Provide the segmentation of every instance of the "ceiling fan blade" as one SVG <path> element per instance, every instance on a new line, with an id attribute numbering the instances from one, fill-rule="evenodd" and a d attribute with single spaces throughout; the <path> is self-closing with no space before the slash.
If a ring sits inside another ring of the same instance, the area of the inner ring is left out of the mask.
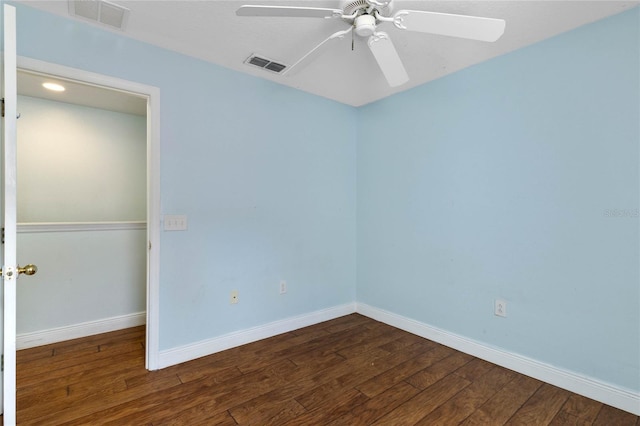
<path id="1" fill-rule="evenodd" d="M 392 42 L 387 33 L 383 32 L 376 32 L 368 39 L 368 45 L 372 52 L 388 83 L 392 88 L 403 84 L 407 82 L 409 78 L 402 62 Z"/>
<path id="2" fill-rule="evenodd" d="M 326 51 L 327 47 L 331 45 L 333 41 L 336 41 L 342 38 L 353 30 L 353 27 L 350 27 L 349 29 L 337 32 L 333 34 L 319 44 L 310 51 L 295 63 L 287 68 L 284 73 L 285 74 L 290 76 L 293 75 L 305 67 L 319 56 Z"/>
<path id="3" fill-rule="evenodd" d="M 340 17 L 342 14 L 342 10 L 325 8 L 300 7 L 278 6 L 255 5 L 243 5 L 236 11 L 236 15 L 241 16 L 250 16 L 285 17 L 300 17 L 325 18 Z"/>
<path id="4" fill-rule="evenodd" d="M 500 19 L 422 11 L 402 10 L 395 14 L 393 18 L 393 22 L 396 27 L 407 30 L 477 40 L 491 42 L 498 40 L 504 32 L 506 24 L 504 20 Z"/>

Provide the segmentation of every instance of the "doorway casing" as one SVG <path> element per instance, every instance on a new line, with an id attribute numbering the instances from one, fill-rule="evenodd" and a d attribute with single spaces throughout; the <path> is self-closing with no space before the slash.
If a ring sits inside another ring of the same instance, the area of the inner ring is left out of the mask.
<path id="1" fill-rule="evenodd" d="M 98 86 L 146 98 L 147 102 L 146 126 L 147 132 L 147 242 L 146 317 L 146 326 L 145 365 L 148 370 L 155 370 L 159 368 L 159 264 L 160 242 L 160 124 L 160 92 L 159 88 L 104 75 L 98 74 L 24 57 L 17 57 L 17 68 L 24 71 L 45 74 L 89 85 Z"/>

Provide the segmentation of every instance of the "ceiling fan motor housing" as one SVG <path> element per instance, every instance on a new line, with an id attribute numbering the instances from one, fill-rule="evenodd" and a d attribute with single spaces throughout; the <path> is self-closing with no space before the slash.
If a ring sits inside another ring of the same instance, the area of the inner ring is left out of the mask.
<path id="1" fill-rule="evenodd" d="M 345 15 L 351 15 L 359 11 L 363 11 L 363 12 L 372 7 L 374 8 L 383 15 L 388 15 L 391 13 L 392 9 L 393 0 L 342 0 L 340 6 L 340 7 Z"/>
<path id="2" fill-rule="evenodd" d="M 374 16 L 366 14 L 357 17 L 354 22 L 356 34 L 363 37 L 370 36 L 375 32 L 376 26 L 376 20 Z"/>

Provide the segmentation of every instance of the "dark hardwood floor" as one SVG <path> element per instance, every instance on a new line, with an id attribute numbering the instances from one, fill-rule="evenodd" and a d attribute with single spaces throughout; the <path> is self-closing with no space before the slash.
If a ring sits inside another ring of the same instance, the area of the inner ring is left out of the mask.
<path id="1" fill-rule="evenodd" d="M 21 351 L 18 355 L 18 423 L 22 425 L 396 425 L 640 425 L 638 417 L 481 360 L 357 314 L 354 314 L 154 372 L 144 370 L 144 327 L 139 327 Z"/>

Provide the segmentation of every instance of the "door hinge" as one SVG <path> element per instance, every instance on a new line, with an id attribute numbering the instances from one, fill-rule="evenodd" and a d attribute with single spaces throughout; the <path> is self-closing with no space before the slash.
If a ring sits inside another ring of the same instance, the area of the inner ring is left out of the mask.
<path id="1" fill-rule="evenodd" d="M 0 366 L 0 371 L 4 371 L 4 354 L 1 355 Z"/>
<path id="2" fill-rule="evenodd" d="M 1 100 L 1 117 L 4 117 L 5 115 L 5 100 L 3 97 Z"/>
<path id="3" fill-rule="evenodd" d="M 1 232 L 1 244 L 4 244 L 5 242 L 5 229 L 6 228 L 2 227 Z"/>

